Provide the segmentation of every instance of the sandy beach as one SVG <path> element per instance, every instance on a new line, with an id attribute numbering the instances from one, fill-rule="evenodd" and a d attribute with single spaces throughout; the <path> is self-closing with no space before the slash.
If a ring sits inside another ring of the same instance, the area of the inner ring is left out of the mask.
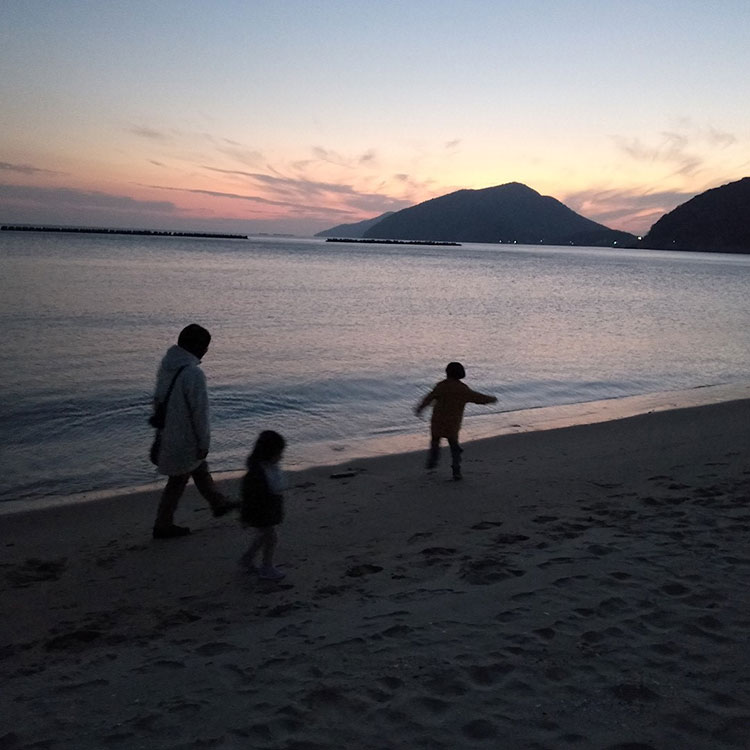
<path id="1" fill-rule="evenodd" d="M 150 534 L 158 492 L 145 493 L 0 517 L 2 616 L 0 620 L 0 750 L 28 748 L 244 748 L 301 750 L 419 748 L 593 748 L 631 750 L 750 748 L 750 553 L 750 399 L 646 414 L 597 424 L 504 435 L 464 444 L 464 482 L 451 482 L 446 448 L 440 469 L 428 474 L 421 451 L 293 472 L 277 562 L 288 574 L 282 583 L 261 582 L 237 566 L 249 538 L 233 516 L 215 520 L 191 486 L 176 519 L 194 529 L 185 539 L 153 541 Z"/>

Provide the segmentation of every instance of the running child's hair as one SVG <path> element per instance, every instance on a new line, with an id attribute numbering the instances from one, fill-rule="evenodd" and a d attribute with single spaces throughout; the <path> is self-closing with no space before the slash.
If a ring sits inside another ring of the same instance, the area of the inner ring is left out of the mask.
<path id="1" fill-rule="evenodd" d="M 267 461 L 279 456 L 284 450 L 286 443 L 285 439 L 278 433 L 272 430 L 266 430 L 261 432 L 255 443 L 252 451 L 247 460 L 248 467 L 252 461 Z"/>
<path id="2" fill-rule="evenodd" d="M 463 366 L 460 362 L 450 362 L 446 368 L 446 376 L 449 378 L 462 379 L 467 375 Z"/>

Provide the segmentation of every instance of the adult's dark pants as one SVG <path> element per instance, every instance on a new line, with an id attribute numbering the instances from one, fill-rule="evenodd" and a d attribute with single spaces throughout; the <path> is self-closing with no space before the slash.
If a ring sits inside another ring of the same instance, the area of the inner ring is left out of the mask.
<path id="1" fill-rule="evenodd" d="M 154 527 L 165 528 L 173 524 L 174 515 L 180 499 L 190 478 L 192 477 L 196 487 L 200 493 L 208 502 L 213 510 L 226 502 L 227 498 L 217 490 L 206 461 L 203 461 L 196 469 L 188 473 L 168 477 L 167 483 L 162 493 Z"/>

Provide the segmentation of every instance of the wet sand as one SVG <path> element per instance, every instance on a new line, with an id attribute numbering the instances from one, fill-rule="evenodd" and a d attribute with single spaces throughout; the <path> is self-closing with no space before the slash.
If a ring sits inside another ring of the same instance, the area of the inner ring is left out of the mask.
<path id="1" fill-rule="evenodd" d="M 0 748 L 362 748 L 620 748 L 746 748 L 750 719 L 750 553 L 750 400 L 656 412 L 590 425 L 504 435 L 464 444 L 464 482 L 451 482 L 447 449 L 437 472 L 425 473 L 423 453 L 404 453 L 293 472 L 277 561 L 288 577 L 279 584 L 261 582 L 236 564 L 249 538 L 233 517 L 214 519 L 191 487 L 176 518 L 195 532 L 182 540 L 152 541 L 149 535 L 158 493 L 150 492 L 5 516 L 0 519 L 0 584 L 3 606 L 0 622 Z"/>

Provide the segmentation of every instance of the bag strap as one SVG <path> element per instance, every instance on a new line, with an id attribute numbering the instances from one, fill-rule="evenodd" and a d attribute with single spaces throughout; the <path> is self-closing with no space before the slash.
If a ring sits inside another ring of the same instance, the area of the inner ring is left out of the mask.
<path id="1" fill-rule="evenodd" d="M 180 374 L 188 365 L 184 365 L 178 369 L 171 382 L 165 397 L 163 404 L 164 409 L 166 414 L 167 406 L 172 392 L 176 382 Z"/>
<path id="2" fill-rule="evenodd" d="M 186 406 L 186 409 L 191 426 L 193 434 L 197 442 L 199 441 L 197 432 L 195 428 L 194 420 L 193 415 L 193 410 L 186 394 L 183 392 L 184 401 Z"/>

